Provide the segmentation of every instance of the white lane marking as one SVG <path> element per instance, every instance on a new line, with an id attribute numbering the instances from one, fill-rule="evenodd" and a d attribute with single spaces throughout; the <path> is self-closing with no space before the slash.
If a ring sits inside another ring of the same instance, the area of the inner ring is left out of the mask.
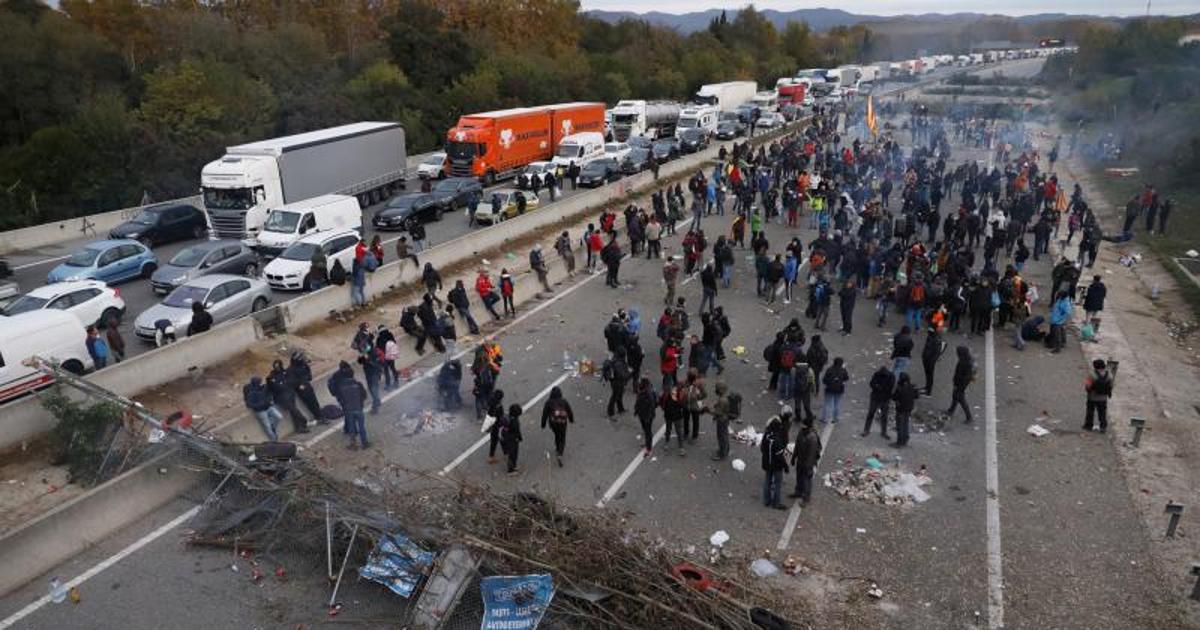
<path id="1" fill-rule="evenodd" d="M 794 501 L 777 546 L 777 550 L 786 550 L 790 544 L 790 539 L 798 523 L 799 518 L 803 510 L 800 500 L 798 499 Z M 825 425 L 821 436 L 822 452 L 827 453 L 833 429 L 836 425 L 833 422 Z M 813 482 L 815 487 L 819 478 L 817 472 L 819 468 L 820 460 L 818 460 L 818 465 L 814 467 Z"/>
<path id="2" fill-rule="evenodd" d="M 1001 550 L 1001 534 L 996 423 L 997 425 L 993 330 L 989 328 L 985 338 L 985 448 L 987 496 L 986 501 L 987 554 L 988 562 L 988 627 L 993 630 L 1004 628 L 1002 555 Z"/>
<path id="3" fill-rule="evenodd" d="M 18 271 L 42 265 L 65 260 L 70 256 L 58 256 L 60 257 L 55 257 L 11 267 L 12 271 Z"/>
<path id="4" fill-rule="evenodd" d="M 443 476 L 447 474 L 464 461 L 471 455 L 489 441 L 490 436 L 485 435 L 468 448 L 438 473 Z M 560 384 L 570 376 L 570 373 L 565 373 L 557 378 L 522 406 L 523 411 L 526 412 L 531 408 L 542 398 L 549 394 L 552 389 Z"/>
<path id="5" fill-rule="evenodd" d="M 195 516 L 200 510 L 202 506 L 198 505 L 191 508 L 113 555 L 90 568 L 78 576 L 64 583 L 63 588 L 67 591 L 78 586 L 114 565 Z M 0 630 L 4 630 L 11 627 L 52 601 L 48 593 L 0 622 Z"/>
<path id="6" fill-rule="evenodd" d="M 597 508 L 604 508 L 609 501 L 613 498 L 646 458 L 643 451 L 640 450 L 630 463 L 608 489 L 596 504 Z M 664 423 L 655 434 L 652 439 L 652 447 L 658 444 L 665 433 L 666 424 Z"/>

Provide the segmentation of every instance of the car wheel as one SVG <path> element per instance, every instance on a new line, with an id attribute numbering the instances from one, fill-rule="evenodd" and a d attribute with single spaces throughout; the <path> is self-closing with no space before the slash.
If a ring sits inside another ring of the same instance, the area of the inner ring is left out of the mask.
<path id="1" fill-rule="evenodd" d="M 73 359 L 65 361 L 62 365 L 62 367 L 69 372 L 77 376 L 80 376 L 84 374 L 84 366 L 80 361 Z"/>
<path id="2" fill-rule="evenodd" d="M 258 271 L 258 267 L 257 263 L 251 262 L 246 264 L 245 268 L 243 270 L 243 275 L 253 278 L 257 276 Z"/>
<path id="3" fill-rule="evenodd" d="M 207 232 L 207 228 L 202 225 L 198 225 L 193 228 L 192 233 L 192 237 L 197 240 L 201 239 L 205 236 Z"/>
<path id="4" fill-rule="evenodd" d="M 156 263 L 148 262 L 143 265 L 141 271 L 141 276 L 144 278 L 149 279 L 155 271 L 157 267 Z"/>
<path id="5" fill-rule="evenodd" d="M 258 297 L 253 301 L 252 305 L 251 312 L 258 312 L 264 310 L 268 305 L 268 300 L 262 297 Z"/>
<path id="6" fill-rule="evenodd" d="M 107 328 L 109 321 L 114 321 L 118 326 L 122 317 L 122 313 L 120 309 L 112 307 L 104 310 L 99 320 L 96 324 L 98 328 Z"/>

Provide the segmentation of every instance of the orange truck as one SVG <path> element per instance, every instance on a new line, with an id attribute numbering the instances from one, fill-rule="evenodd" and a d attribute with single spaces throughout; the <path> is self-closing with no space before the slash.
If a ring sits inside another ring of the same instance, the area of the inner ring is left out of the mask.
<path id="1" fill-rule="evenodd" d="M 588 103 L 576 102 L 525 108 L 516 108 L 462 116 L 456 125 L 447 132 L 445 149 L 448 157 L 450 175 L 457 177 L 476 177 L 489 186 L 498 179 L 513 177 L 525 166 L 532 162 L 550 159 L 560 140 L 567 135 L 588 131 L 603 132 L 605 108 L 604 103 Z"/>
<path id="2" fill-rule="evenodd" d="M 803 82 L 799 82 L 778 87 L 778 104 L 781 106 L 787 104 L 802 105 L 808 88 L 808 84 Z"/>

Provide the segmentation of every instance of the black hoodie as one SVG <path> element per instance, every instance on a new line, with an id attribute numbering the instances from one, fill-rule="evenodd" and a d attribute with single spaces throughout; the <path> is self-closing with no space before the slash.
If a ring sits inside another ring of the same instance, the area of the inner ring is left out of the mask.
<path id="1" fill-rule="evenodd" d="M 958 361 L 956 365 L 953 377 L 953 385 L 957 388 L 966 388 L 973 381 L 975 374 L 975 369 L 973 359 L 970 354 L 969 350 L 964 344 L 957 347 Z"/>

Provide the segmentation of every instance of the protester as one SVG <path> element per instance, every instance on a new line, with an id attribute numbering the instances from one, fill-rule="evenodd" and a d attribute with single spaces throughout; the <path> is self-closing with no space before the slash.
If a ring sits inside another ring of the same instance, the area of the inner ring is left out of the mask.
<path id="1" fill-rule="evenodd" d="M 576 422 L 571 405 L 564 397 L 560 387 L 554 386 L 551 391 L 547 400 L 543 407 L 541 421 L 541 427 L 544 431 L 548 425 L 554 435 L 556 462 L 559 467 L 563 466 L 562 458 L 565 450 L 567 429 L 568 424 Z"/>
<path id="2" fill-rule="evenodd" d="M 788 509 L 781 502 L 780 496 L 783 477 L 789 470 L 787 459 L 787 444 L 782 435 L 781 422 L 779 416 L 772 416 L 768 421 L 760 442 L 760 448 L 762 467 L 764 471 L 763 500 L 765 506 L 781 510 Z"/>
<path id="3" fill-rule="evenodd" d="M 274 442 L 278 440 L 276 428 L 282 418 L 281 414 L 273 405 L 270 391 L 266 385 L 259 376 L 253 376 L 243 388 L 243 400 L 245 405 L 258 421 L 269 441 Z"/>
<path id="4" fill-rule="evenodd" d="M 1115 383 L 1115 366 L 1111 373 L 1107 362 L 1097 358 L 1093 363 L 1088 377 L 1085 383 L 1085 389 L 1087 396 L 1085 422 L 1082 428 L 1086 431 L 1092 431 L 1094 426 L 1100 433 L 1105 433 L 1107 429 L 1107 410 L 1108 402 L 1112 396 Z"/>
<path id="5" fill-rule="evenodd" d="M 964 423 L 970 424 L 973 420 L 970 406 L 965 397 L 966 389 L 975 380 L 976 372 L 973 359 L 967 346 L 959 345 L 956 350 L 957 354 L 957 360 L 952 381 L 953 388 L 951 405 L 946 414 L 952 418 L 957 407 L 961 406 L 966 417 Z"/>
<path id="6" fill-rule="evenodd" d="M 814 471 L 820 459 L 822 451 L 822 446 L 819 434 L 815 430 L 811 421 L 805 421 L 802 425 L 795 442 L 790 463 L 796 470 L 796 487 L 790 497 L 799 499 L 802 505 L 807 505 L 811 499 Z"/>

